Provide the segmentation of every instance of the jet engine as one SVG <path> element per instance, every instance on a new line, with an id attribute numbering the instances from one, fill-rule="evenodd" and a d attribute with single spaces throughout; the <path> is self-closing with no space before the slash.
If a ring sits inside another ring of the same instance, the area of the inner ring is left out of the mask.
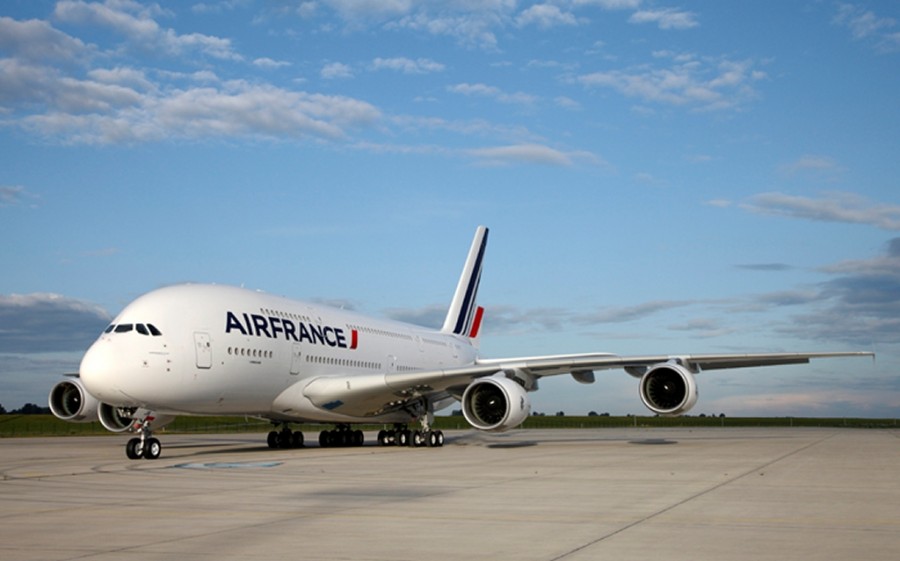
<path id="1" fill-rule="evenodd" d="M 519 425 L 529 416 L 531 407 L 525 390 L 518 382 L 503 376 L 494 376 L 478 379 L 469 384 L 462 396 L 462 411 L 467 422 L 475 428 L 486 431 L 499 432 L 506 431 Z"/>
<path id="2" fill-rule="evenodd" d="M 681 365 L 669 363 L 655 365 L 645 372 L 641 378 L 639 389 L 641 400 L 648 409 L 662 416 L 676 416 L 686 412 L 694 406 L 698 397 L 697 385 L 693 373 Z"/>
<path id="3" fill-rule="evenodd" d="M 104 403 L 101 403 L 98 413 L 101 424 L 108 430 L 112 432 L 125 432 L 132 428 L 133 416 L 135 412 L 135 408 L 127 408 L 119 407 Z"/>
<path id="4" fill-rule="evenodd" d="M 157 430 L 167 425 L 173 421 L 176 417 L 169 415 L 158 415 L 154 412 L 143 408 L 127 407 L 119 407 L 111 405 L 105 403 L 101 403 L 99 409 L 99 419 L 104 428 L 112 432 L 117 432 L 133 431 L 139 428 L 141 421 L 146 420 L 151 421 L 153 430 Z"/>
<path id="5" fill-rule="evenodd" d="M 50 392 L 48 401 L 51 411 L 57 418 L 71 422 L 92 422 L 98 420 L 98 409 L 100 402 L 84 389 L 83 384 L 77 376 L 70 376 L 54 385 Z"/>

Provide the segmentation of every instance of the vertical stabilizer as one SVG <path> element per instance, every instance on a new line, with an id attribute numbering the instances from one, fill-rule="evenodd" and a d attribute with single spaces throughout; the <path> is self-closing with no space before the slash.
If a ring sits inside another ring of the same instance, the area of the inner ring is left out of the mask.
<path id="1" fill-rule="evenodd" d="M 476 298 L 481 276 L 483 261 L 488 235 L 488 227 L 478 226 L 468 256 L 442 329 L 443 333 L 452 333 L 473 338 L 477 336 L 481 318 L 481 312 L 476 303 Z"/>

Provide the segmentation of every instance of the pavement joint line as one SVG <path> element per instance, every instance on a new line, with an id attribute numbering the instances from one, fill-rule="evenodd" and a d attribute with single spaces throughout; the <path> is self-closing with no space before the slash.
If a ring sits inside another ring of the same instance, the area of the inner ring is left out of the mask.
<path id="1" fill-rule="evenodd" d="M 616 530 L 547 560 L 548 561 L 559 561 L 638 526 L 708 494 L 766 468 L 815 446 L 835 436 L 835 434 L 831 434 L 753 468 L 704 490 L 628 524 Z"/>

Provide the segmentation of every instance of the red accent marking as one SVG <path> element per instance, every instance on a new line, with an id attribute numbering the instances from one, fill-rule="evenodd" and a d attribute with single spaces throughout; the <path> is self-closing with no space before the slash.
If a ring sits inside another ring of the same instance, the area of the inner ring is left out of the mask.
<path id="1" fill-rule="evenodd" d="M 357 349 L 358 343 L 358 330 L 354 329 L 351 332 L 351 344 L 350 349 Z"/>
<path id="2" fill-rule="evenodd" d="M 484 311 L 483 307 L 480 306 L 476 308 L 476 311 L 469 337 L 473 339 L 477 338 L 480 328 Z"/>

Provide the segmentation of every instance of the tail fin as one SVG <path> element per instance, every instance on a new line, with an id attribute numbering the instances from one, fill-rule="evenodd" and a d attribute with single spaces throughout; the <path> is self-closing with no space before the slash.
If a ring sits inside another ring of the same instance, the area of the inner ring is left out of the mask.
<path id="1" fill-rule="evenodd" d="M 476 305 L 476 298 L 481 276 L 483 261 L 489 230 L 483 226 L 478 226 L 469 253 L 452 301 L 442 328 L 442 332 L 455 334 L 473 338 L 477 337 L 483 310 Z"/>

